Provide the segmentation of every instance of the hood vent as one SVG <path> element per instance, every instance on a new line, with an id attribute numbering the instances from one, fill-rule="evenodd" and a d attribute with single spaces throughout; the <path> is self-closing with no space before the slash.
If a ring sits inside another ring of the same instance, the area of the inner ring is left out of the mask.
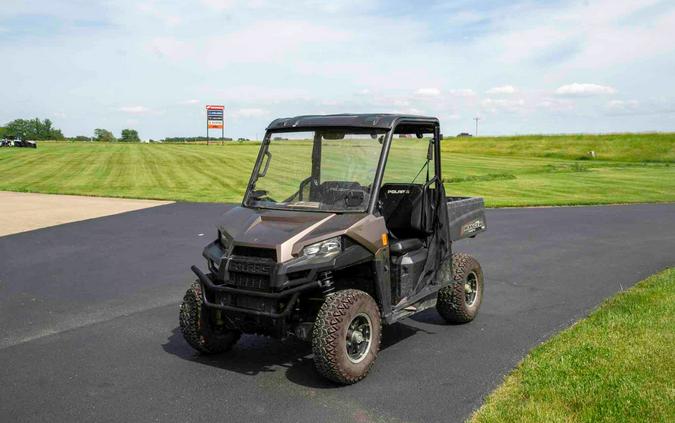
<path id="1" fill-rule="evenodd" d="M 277 257 L 276 250 L 267 248 L 261 248 L 242 246 L 235 246 L 232 253 L 233 256 L 246 257 L 271 260 L 277 262 Z"/>

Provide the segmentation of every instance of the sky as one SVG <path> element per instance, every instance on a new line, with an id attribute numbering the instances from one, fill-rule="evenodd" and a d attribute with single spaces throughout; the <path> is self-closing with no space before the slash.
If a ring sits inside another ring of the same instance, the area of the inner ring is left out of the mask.
<path id="1" fill-rule="evenodd" d="M 0 125 L 16 118 L 47 117 L 68 136 L 92 135 L 95 128 L 106 128 L 117 134 L 124 128 L 137 128 L 142 139 L 205 135 L 205 104 L 225 105 L 226 137 L 260 137 L 272 119 L 303 114 L 388 112 L 439 116 L 445 136 L 474 131 L 474 117 L 479 117 L 479 132 L 483 135 L 546 133 L 675 131 L 675 4 L 672 0 L 502 1 L 299 0 L 186 0 L 178 1 L 132 0 L 80 1 L 38 0 L 26 1 L 0 0 Z"/>

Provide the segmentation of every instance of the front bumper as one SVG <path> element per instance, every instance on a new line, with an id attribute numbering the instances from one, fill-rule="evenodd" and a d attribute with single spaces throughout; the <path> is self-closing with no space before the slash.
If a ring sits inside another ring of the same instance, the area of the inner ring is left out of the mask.
<path id="1" fill-rule="evenodd" d="M 203 273 L 200 269 L 193 265 L 191 269 L 197 276 L 202 289 L 202 300 L 205 306 L 221 310 L 232 311 L 252 315 L 272 318 L 276 319 L 285 317 L 289 315 L 302 292 L 321 287 L 321 281 L 316 281 L 308 282 L 280 292 L 272 292 L 241 289 L 228 286 L 214 284 L 211 278 Z M 227 294 L 261 299 L 260 304 L 264 307 L 267 302 L 263 300 L 270 300 L 275 305 L 284 302 L 283 308 L 279 311 L 272 311 L 260 310 L 238 306 L 225 304 L 209 300 L 207 293 Z M 284 301 L 289 297 L 291 298 L 286 302 Z"/>

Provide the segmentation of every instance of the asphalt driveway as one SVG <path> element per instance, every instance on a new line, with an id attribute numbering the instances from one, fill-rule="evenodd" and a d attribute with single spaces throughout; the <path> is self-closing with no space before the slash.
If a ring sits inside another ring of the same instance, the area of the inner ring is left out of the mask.
<path id="1" fill-rule="evenodd" d="M 597 306 L 603 299 L 668 266 L 675 265 L 675 204 L 654 205 L 488 210 L 489 231 L 475 240 L 459 242 L 456 248 L 474 254 L 482 264 L 487 278 L 485 300 L 476 321 L 462 326 L 445 326 L 433 309 L 386 329 L 379 358 L 370 376 L 354 386 L 338 387 L 321 379 L 313 370 L 310 347 L 302 343 L 247 336 L 228 354 L 206 358 L 196 355 L 184 342 L 178 328 L 178 303 L 191 278 L 189 265 L 200 262 L 201 249 L 215 234 L 214 222 L 226 205 L 179 203 L 1 237 L 0 240 L 0 421 L 233 421 L 354 422 L 383 421 L 445 422 L 465 419 L 530 349 Z"/>

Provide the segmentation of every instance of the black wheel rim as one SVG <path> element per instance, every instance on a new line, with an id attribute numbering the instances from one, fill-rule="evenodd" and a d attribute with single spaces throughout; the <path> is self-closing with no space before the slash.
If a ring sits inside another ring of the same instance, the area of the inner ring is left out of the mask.
<path id="1" fill-rule="evenodd" d="M 351 321 L 348 327 L 346 337 L 346 349 L 349 360 L 353 363 L 359 363 L 366 357 L 370 350 L 372 339 L 372 326 L 371 321 L 368 315 L 364 313 L 360 313 Z"/>
<path id="2" fill-rule="evenodd" d="M 465 302 L 468 307 L 473 306 L 478 296 L 478 291 L 477 293 L 478 285 L 478 275 L 474 272 L 470 272 L 467 276 L 466 281 L 464 285 L 465 297 Z"/>

